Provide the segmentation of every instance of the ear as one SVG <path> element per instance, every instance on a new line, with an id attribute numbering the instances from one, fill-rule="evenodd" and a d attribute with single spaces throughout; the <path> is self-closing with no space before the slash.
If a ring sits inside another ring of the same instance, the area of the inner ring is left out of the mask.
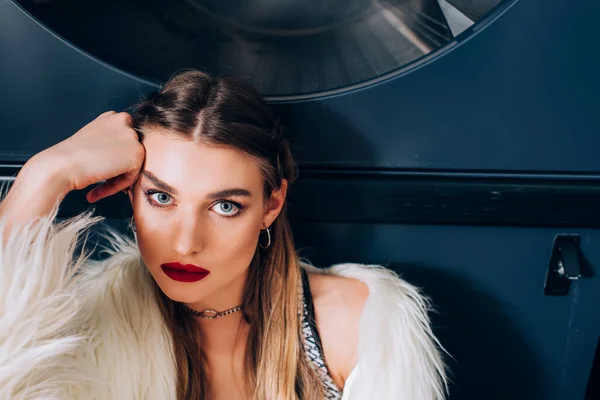
<path id="1" fill-rule="evenodd" d="M 281 187 L 273 191 L 270 197 L 266 202 L 265 207 L 265 213 L 263 219 L 263 227 L 269 227 L 273 222 L 279 215 L 285 203 L 287 193 L 288 183 L 287 179 L 282 179 Z"/>

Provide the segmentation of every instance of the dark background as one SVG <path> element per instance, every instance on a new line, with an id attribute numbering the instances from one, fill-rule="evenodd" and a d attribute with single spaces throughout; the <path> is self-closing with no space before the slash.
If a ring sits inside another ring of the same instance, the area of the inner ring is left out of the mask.
<path id="1" fill-rule="evenodd" d="M 102 111 L 129 107 L 175 68 L 200 67 L 217 72 L 239 72 L 256 83 L 277 107 L 289 132 L 302 173 L 290 196 L 292 221 L 300 254 L 322 266 L 345 261 L 385 264 L 420 286 L 431 296 L 438 310 L 433 317 L 436 332 L 453 357 L 451 399 L 569 399 L 600 398 L 590 376 L 600 327 L 600 286 L 596 273 L 600 259 L 600 198 L 599 121 L 600 89 L 597 20 L 600 4 L 594 1 L 544 0 L 505 1 L 481 16 L 468 0 L 450 2 L 479 22 L 456 37 L 442 25 L 430 39 L 430 53 L 391 62 L 375 39 L 367 52 L 348 52 L 356 65 L 330 53 L 341 42 L 327 41 L 319 52 L 311 41 L 292 49 L 286 58 L 273 56 L 281 45 L 250 33 L 242 37 L 253 44 L 267 42 L 271 47 L 244 57 L 218 53 L 221 46 L 236 44 L 216 27 L 203 28 L 204 45 L 189 20 L 180 16 L 164 2 L 148 1 L 145 14 L 135 11 L 140 2 L 75 3 L 66 1 L 22 2 L 35 17 L 10 0 L 0 0 L 0 174 L 7 182 L 31 155 L 65 138 Z M 544 284 L 555 235 L 564 233 L 581 235 L 581 260 L 588 268 L 564 296 L 544 296 Z M 110 224 L 122 227 L 129 212 L 123 199 L 116 196 L 97 205 Z M 73 193 L 64 204 L 65 217 L 86 208 L 82 193 Z M 147 26 L 163 19 L 170 15 L 169 35 L 178 48 Z M 370 32 L 362 25 L 341 37 L 359 40 Z M 362 11 L 357 1 L 342 18 L 347 22 Z M 397 7 L 430 6 L 430 2 L 394 2 Z M 281 29 L 261 19 L 249 21 L 260 28 Z M 300 58 L 304 63 L 282 75 L 280 71 Z M 179 58 L 192 53 L 186 49 L 202 49 L 200 58 Z M 256 62 L 276 59 L 266 68 L 258 68 Z M 101 14 L 110 5 L 124 12 Z M 335 66 L 347 68 L 347 74 L 331 73 Z M 327 14 L 321 12 L 322 24 L 334 23 Z M 58 12 L 68 6 L 72 13 Z"/>

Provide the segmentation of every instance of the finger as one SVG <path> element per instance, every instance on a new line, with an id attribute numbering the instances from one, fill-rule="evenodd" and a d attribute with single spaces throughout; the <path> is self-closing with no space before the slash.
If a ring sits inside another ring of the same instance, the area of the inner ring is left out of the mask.
<path id="1" fill-rule="evenodd" d="M 117 192 L 112 190 L 112 183 L 108 180 L 100 185 L 96 187 L 86 194 L 86 198 L 90 203 L 94 203 L 104 198 L 108 197 L 112 195 Z"/>
<path id="2" fill-rule="evenodd" d="M 110 110 L 112 111 L 107 111 L 101 114 L 97 117 L 95 118 L 96 120 L 109 115 L 113 115 L 116 114 L 116 111 Z"/>
<path id="3" fill-rule="evenodd" d="M 134 179 L 129 175 L 125 174 L 118 177 L 112 178 L 108 180 L 101 185 L 95 188 L 90 196 L 93 203 L 94 202 L 115 194 L 130 186 Z"/>
<path id="4" fill-rule="evenodd" d="M 129 187 L 136 181 L 137 175 L 136 173 L 128 173 L 109 179 L 86 194 L 86 197 L 89 202 L 92 203 L 115 194 Z"/>

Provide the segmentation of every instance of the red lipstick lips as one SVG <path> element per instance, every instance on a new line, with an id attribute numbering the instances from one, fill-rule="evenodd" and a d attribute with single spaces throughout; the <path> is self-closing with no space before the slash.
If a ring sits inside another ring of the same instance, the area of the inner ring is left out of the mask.
<path id="1" fill-rule="evenodd" d="M 207 270 L 192 264 L 183 264 L 176 262 L 169 263 L 161 264 L 161 268 L 166 275 L 170 278 L 176 281 L 183 282 L 195 282 L 203 279 L 211 273 Z"/>

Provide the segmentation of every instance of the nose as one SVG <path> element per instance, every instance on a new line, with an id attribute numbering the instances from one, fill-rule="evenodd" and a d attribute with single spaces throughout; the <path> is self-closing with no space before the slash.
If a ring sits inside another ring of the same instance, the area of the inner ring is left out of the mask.
<path id="1" fill-rule="evenodd" d="M 203 226 L 199 217 L 195 215 L 188 215 L 182 217 L 176 227 L 174 233 L 174 247 L 176 252 L 182 256 L 188 256 L 200 252 L 204 246 L 203 239 L 204 241 Z"/>

